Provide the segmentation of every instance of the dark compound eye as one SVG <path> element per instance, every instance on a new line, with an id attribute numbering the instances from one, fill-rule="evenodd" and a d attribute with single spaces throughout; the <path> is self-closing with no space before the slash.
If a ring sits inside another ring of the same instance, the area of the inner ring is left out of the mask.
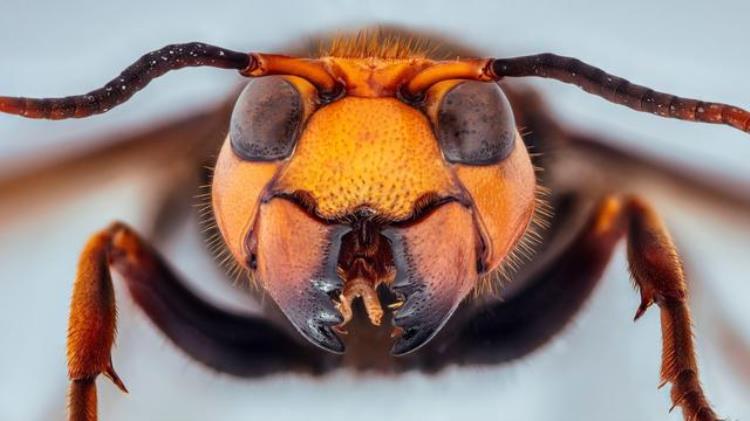
<path id="1" fill-rule="evenodd" d="M 514 150 L 516 129 L 514 118 L 509 102 L 497 84 L 477 81 L 464 81 L 450 89 L 443 97 L 437 113 L 437 137 L 444 156 L 449 162 L 473 165 L 484 165 L 496 163 L 506 158 Z"/>
<path id="2" fill-rule="evenodd" d="M 282 159 L 288 157 L 293 151 L 303 115 L 303 108 L 301 95 L 291 83 L 281 76 L 268 76 L 253 80 L 246 86 L 236 103 L 232 114 L 230 128 L 230 140 L 233 151 L 242 159 L 250 161 L 269 161 Z"/>

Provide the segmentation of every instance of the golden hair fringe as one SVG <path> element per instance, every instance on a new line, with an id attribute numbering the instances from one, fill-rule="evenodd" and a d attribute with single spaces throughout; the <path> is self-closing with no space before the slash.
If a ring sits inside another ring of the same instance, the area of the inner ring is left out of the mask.
<path id="1" fill-rule="evenodd" d="M 362 30 L 358 32 L 349 34 L 338 34 L 325 44 L 320 45 L 319 52 L 322 57 L 329 56 L 334 57 L 362 59 L 367 58 L 376 58 L 388 60 L 401 60 L 413 58 L 428 58 L 440 47 L 425 39 L 413 36 L 406 36 L 378 28 Z"/>

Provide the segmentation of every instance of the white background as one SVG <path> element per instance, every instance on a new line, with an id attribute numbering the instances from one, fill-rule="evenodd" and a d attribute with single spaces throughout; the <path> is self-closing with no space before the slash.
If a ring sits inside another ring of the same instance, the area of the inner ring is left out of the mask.
<path id="1" fill-rule="evenodd" d="M 166 5 L 144 0 L 122 2 L 3 0 L 0 6 L 0 93 L 4 95 L 57 96 L 86 92 L 106 82 L 143 53 L 170 43 L 198 40 L 238 50 L 271 51 L 318 31 L 345 30 L 371 24 L 395 23 L 449 35 L 492 54 L 516 55 L 549 51 L 577 57 L 634 81 L 668 92 L 749 107 L 750 3 L 744 1 L 688 2 L 674 0 L 601 2 L 357 1 L 295 2 L 181 1 Z M 340 372 L 321 380 L 283 376 L 252 382 L 215 375 L 189 361 L 156 332 L 120 293 L 120 335 L 114 363 L 132 393 L 126 396 L 100 380 L 100 413 L 105 420 L 376 419 L 417 419 L 450 420 L 471 415 L 477 419 L 574 420 L 679 420 L 679 410 L 668 416 L 668 387 L 657 391 L 660 340 L 655 310 L 634 326 L 630 320 L 637 305 L 620 251 L 586 309 L 571 328 L 551 346 L 514 365 L 473 370 L 451 369 L 435 377 L 412 374 L 397 379 Z M 0 332 L 0 420 L 63 419 L 66 378 L 64 359 L 65 322 L 76 255 L 86 236 L 115 218 L 144 226 L 144 202 L 157 193 L 148 174 L 124 174 L 85 190 L 71 188 L 0 205 Z M 706 204 L 664 193 L 655 198 L 697 277 L 707 284 L 696 309 L 699 352 L 708 394 L 722 414 L 734 419 L 750 419 L 748 366 L 731 365 L 720 351 L 712 321 L 717 307 L 750 339 L 749 285 L 750 215 L 720 211 Z M 101 134 L 127 130 L 222 99 L 238 81 L 232 72 L 198 68 L 167 75 L 125 105 L 105 115 L 80 121 L 45 122 L 0 115 L 0 178 L 89 147 L 86 140 Z M 731 179 L 742 193 L 750 195 L 750 138 L 733 129 L 664 120 L 626 110 L 552 81 L 535 81 L 566 122 L 618 137 L 629 146 L 671 161 L 685 163 L 707 177 Z M 172 261 L 191 277 L 211 279 L 210 262 L 199 259 L 194 232 L 168 252 Z M 218 282 L 207 290 L 217 299 L 243 304 Z"/>

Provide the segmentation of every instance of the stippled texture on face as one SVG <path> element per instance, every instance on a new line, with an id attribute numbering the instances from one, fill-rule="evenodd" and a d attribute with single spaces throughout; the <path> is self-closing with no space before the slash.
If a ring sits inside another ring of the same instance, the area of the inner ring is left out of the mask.
<path id="1" fill-rule="evenodd" d="M 315 199 L 319 216 L 331 219 L 346 215 L 363 205 L 371 208 L 384 218 L 400 221 L 412 215 L 417 201 L 427 193 L 436 193 L 441 196 L 460 195 L 435 140 L 430 123 L 421 112 L 393 98 L 365 98 L 347 97 L 320 109 L 312 115 L 299 140 L 293 158 L 282 172 L 273 190 L 289 193 L 302 190 L 308 192 Z"/>
<path id="2" fill-rule="evenodd" d="M 416 350 L 432 338 L 485 273 L 499 267 L 525 231 L 534 209 L 535 175 L 527 151 L 511 120 L 508 124 L 515 135 L 510 153 L 498 159 L 451 162 L 441 149 L 436 129 L 442 96 L 457 83 L 447 83 L 428 93 L 424 107 L 418 108 L 393 97 L 368 97 L 346 96 L 325 105 L 312 101 L 308 91 L 300 90 L 307 112 L 290 156 L 268 162 L 242 158 L 226 143 L 219 156 L 214 179 L 213 201 L 218 227 L 237 261 L 252 272 L 260 284 L 302 335 L 319 347 L 336 353 L 345 350 L 336 332 L 342 329 L 345 319 L 338 306 L 354 279 L 343 275 L 339 265 L 340 250 L 354 247 L 343 240 L 365 218 L 372 222 L 370 235 L 384 235 L 390 248 L 387 261 L 369 261 L 362 250 L 356 249 L 361 265 L 393 265 L 394 277 L 383 285 L 395 294 L 393 355 L 401 355 Z M 365 279 L 373 296 L 379 279 Z M 365 207 L 371 212 L 356 212 Z"/>

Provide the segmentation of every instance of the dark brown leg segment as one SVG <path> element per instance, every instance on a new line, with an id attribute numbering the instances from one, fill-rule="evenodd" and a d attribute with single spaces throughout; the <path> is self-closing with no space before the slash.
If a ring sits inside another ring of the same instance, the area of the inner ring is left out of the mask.
<path id="1" fill-rule="evenodd" d="M 82 252 L 74 285 L 68 333 L 68 368 L 71 381 L 69 395 L 69 421 L 89 421 L 97 419 L 95 378 L 100 374 L 107 376 L 122 390 L 127 391 L 112 367 L 110 352 L 115 339 L 116 315 L 114 292 L 110 274 L 110 268 L 121 274 L 135 302 L 149 317 L 156 326 L 179 347 L 195 359 L 214 369 L 235 375 L 251 377 L 292 370 L 320 373 L 332 365 L 331 359 L 305 345 L 300 345 L 265 319 L 228 313 L 206 302 L 186 288 L 157 254 L 128 227 L 120 223 L 114 223 L 108 228 L 92 236 Z"/>

